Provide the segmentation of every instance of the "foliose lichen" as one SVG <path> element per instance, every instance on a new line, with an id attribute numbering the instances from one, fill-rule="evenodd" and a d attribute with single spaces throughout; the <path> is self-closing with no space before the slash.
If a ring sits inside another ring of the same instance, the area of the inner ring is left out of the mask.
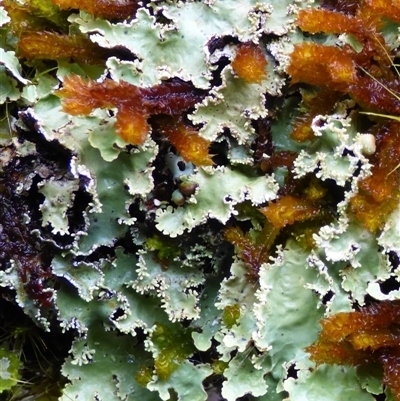
<path id="1" fill-rule="evenodd" d="M 400 112 L 398 58 L 400 8 L 395 2 L 364 0 L 274 0 L 140 1 L 4 0 L 0 4 L 0 260 L 1 323 L 9 318 L 6 306 L 18 309 L 47 338 L 43 344 L 64 343 L 66 347 L 54 347 L 54 367 L 41 372 L 35 346 L 8 324 L 0 334 L 0 393 L 8 400 L 44 393 L 38 379 L 47 375 L 61 383 L 46 394 L 61 401 L 195 400 L 308 400 L 329 401 L 350 398 L 367 401 L 382 393 L 389 400 L 400 400 L 398 331 L 400 235 Z"/>

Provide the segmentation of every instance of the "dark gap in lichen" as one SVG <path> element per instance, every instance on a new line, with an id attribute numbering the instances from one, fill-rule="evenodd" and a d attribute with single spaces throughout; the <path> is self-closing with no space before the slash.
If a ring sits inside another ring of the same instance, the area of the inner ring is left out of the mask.
<path id="1" fill-rule="evenodd" d="M 400 284 L 396 278 L 392 276 L 384 281 L 384 282 L 379 283 L 379 285 L 380 289 L 383 294 L 388 294 L 392 291 L 395 291 L 400 289 Z"/>
<path id="2" fill-rule="evenodd" d="M 93 200 L 93 196 L 86 191 L 85 188 L 86 186 L 84 182 L 86 177 L 84 176 L 80 176 L 80 189 L 74 193 L 74 200 L 72 208 L 68 209 L 67 213 L 69 232 L 74 233 L 86 230 L 86 224 L 84 215 L 89 207 L 89 205 Z M 63 237 L 58 239 L 57 243 L 65 245 L 70 244 L 71 239 L 70 236 L 60 236 Z"/>
<path id="3" fill-rule="evenodd" d="M 82 262 L 90 264 L 97 262 L 100 260 L 104 259 L 111 260 L 115 258 L 115 251 L 114 247 L 106 246 L 102 245 L 102 246 L 97 247 L 93 252 L 88 255 L 79 255 L 75 257 L 74 262 L 78 263 Z"/>
<path id="4" fill-rule="evenodd" d="M 333 297 L 335 295 L 333 291 L 331 290 L 330 290 L 326 293 L 325 293 L 321 300 L 321 301 L 324 305 L 328 305 L 327 304 Z"/>
<path id="5" fill-rule="evenodd" d="M 44 394 L 51 399 L 59 398 L 67 381 L 61 374 L 61 367 L 69 351 L 74 337 L 71 332 L 63 333 L 54 320 L 51 324 L 51 333 L 44 331 L 34 324 L 23 312 L 21 308 L 12 301 L 7 289 L 0 288 L 0 347 L 15 352 L 19 355 L 22 366 L 20 378 L 21 382 L 16 393 L 14 388 L 12 393 L 2 393 L 2 397 L 9 396 L 16 400 L 34 397 L 39 397 Z"/>
<path id="6" fill-rule="evenodd" d="M 252 122 L 252 125 L 256 132 L 257 133 L 256 137 L 251 146 L 252 151 L 254 152 L 253 155 L 255 165 L 262 171 L 265 172 L 261 167 L 262 162 L 266 155 L 272 155 L 274 148 L 272 138 L 271 130 L 272 118 L 266 117 Z"/>
<path id="7" fill-rule="evenodd" d="M 217 37 L 212 37 L 207 44 L 210 55 L 211 55 L 218 50 L 223 50 L 225 46 L 232 44 L 234 45 L 239 43 L 239 40 L 237 38 L 227 35 L 229 36 Z M 221 74 L 224 68 L 231 62 L 228 57 L 222 55 L 219 59 L 216 65 L 212 66 L 214 67 L 211 72 L 212 76 L 210 82 L 210 87 L 217 87 L 222 85 L 222 76 Z"/>
<path id="8" fill-rule="evenodd" d="M 392 272 L 394 272 L 399 266 L 400 268 L 400 255 L 399 255 L 394 251 L 389 251 L 388 254 L 389 262 L 392 267 Z"/>
<path id="9" fill-rule="evenodd" d="M 115 321 L 119 321 L 117 320 L 122 317 L 126 314 L 124 310 L 121 308 L 117 308 L 112 314 L 109 318 Z"/>
<path id="10" fill-rule="evenodd" d="M 386 401 L 387 398 L 385 394 L 381 393 L 383 394 L 374 395 L 376 394 L 371 394 L 376 401 Z"/>
<path id="11" fill-rule="evenodd" d="M 299 369 L 297 368 L 295 363 L 292 363 L 287 370 L 287 374 L 286 378 L 290 378 L 297 379 L 298 377 L 298 373 Z"/>
<path id="12" fill-rule="evenodd" d="M 35 188 L 33 175 L 40 164 L 39 160 L 32 157 L 19 158 L 14 157 L 9 163 L 3 166 L 3 170 L 0 176 L 0 220 L 2 227 L 0 235 L 0 260 L 15 260 L 19 276 L 27 295 L 36 302 L 47 307 L 51 306 L 52 291 L 46 289 L 46 283 L 52 276 L 50 265 L 54 250 L 52 244 L 44 242 L 32 234 L 32 230 L 41 230 L 44 236 L 49 238 L 49 234 L 40 227 L 40 218 L 34 218 L 31 211 L 37 210 L 41 200 L 36 196 L 37 192 Z M 30 187 L 21 192 L 16 192 L 19 185 Z M 27 222 L 25 216 L 30 216 Z M 3 147 L 4 152 L 8 150 Z"/>
<path id="13" fill-rule="evenodd" d="M 227 166 L 229 165 L 228 150 L 229 146 L 227 140 L 223 140 L 223 141 L 216 142 L 212 142 L 212 143 L 209 149 L 209 154 L 213 155 L 212 160 L 216 166 Z M 226 128 L 225 131 L 224 135 L 226 135 L 228 130 Z"/>

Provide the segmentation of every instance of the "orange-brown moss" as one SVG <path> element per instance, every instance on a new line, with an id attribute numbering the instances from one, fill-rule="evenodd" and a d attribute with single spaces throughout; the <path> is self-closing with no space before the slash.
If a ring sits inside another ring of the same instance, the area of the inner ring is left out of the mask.
<path id="1" fill-rule="evenodd" d="M 266 207 L 259 209 L 267 218 L 275 228 L 282 228 L 287 225 L 291 225 L 297 221 L 303 221 L 314 217 L 318 214 L 319 210 L 312 202 L 306 199 L 301 199 L 290 195 L 286 195 L 274 202 L 272 202 Z"/>
<path id="2" fill-rule="evenodd" d="M 346 33 L 353 34 L 362 42 L 371 38 L 376 35 L 383 23 L 383 18 L 388 18 L 396 21 L 398 11 L 398 7 L 391 5 L 382 5 L 382 0 L 377 1 L 362 1 L 357 8 L 356 6 L 354 16 L 333 10 L 313 8 L 301 10 L 296 21 L 297 25 L 303 30 L 312 33 L 325 32 L 323 33 L 341 34 Z"/>
<path id="3" fill-rule="evenodd" d="M 400 175 L 399 171 L 396 167 L 400 160 L 400 123 L 392 121 L 381 128 L 376 136 L 376 152 L 370 157 L 370 161 L 373 165 L 372 170 L 372 175 L 366 178 L 360 182 L 359 187 L 362 190 L 368 192 L 376 202 L 381 202 L 396 195 L 399 190 L 399 183 Z"/>
<path id="4" fill-rule="evenodd" d="M 297 156 L 297 152 L 287 151 L 279 151 L 274 153 L 268 158 L 263 158 L 260 162 L 260 166 L 263 172 L 271 172 L 274 168 L 286 166 L 289 169 L 291 169 L 295 160 Z"/>
<path id="5" fill-rule="evenodd" d="M 64 59 L 68 59 L 72 61 L 77 61 L 88 64 L 100 64 L 104 63 L 105 57 L 105 52 L 95 44 L 83 36 L 59 34 L 60 33 L 40 31 L 42 32 L 28 32 L 21 35 L 19 43 L 19 56 L 29 59 L 49 59 L 53 60 Z"/>
<path id="6" fill-rule="evenodd" d="M 391 388 L 397 400 L 400 400 L 400 387 L 399 383 L 400 367 L 400 332 L 399 328 L 400 318 L 400 304 L 388 301 L 384 301 L 361 309 L 355 312 L 341 312 L 321 321 L 322 329 L 318 341 L 305 350 L 310 353 L 310 358 L 318 364 L 326 363 L 335 364 L 349 364 L 355 366 L 372 363 L 381 363 L 383 367 L 383 378 L 384 384 Z"/>
<path id="7" fill-rule="evenodd" d="M 351 46 L 344 44 L 342 49 L 314 44 L 302 44 L 295 47 L 288 70 L 292 77 L 292 83 L 301 82 L 321 87 L 327 94 L 327 98 L 318 105 L 329 109 L 329 93 L 336 94 L 350 95 L 358 105 L 376 113 L 396 116 L 400 115 L 400 99 L 397 93 L 400 83 L 400 79 L 392 68 L 393 56 L 379 31 L 383 24 L 385 18 L 398 21 L 400 6 L 395 2 L 378 0 L 374 1 L 369 0 L 356 3 L 343 0 L 339 8 L 334 1 L 330 10 L 322 9 L 311 9 L 300 11 L 297 22 L 300 28 L 311 33 L 323 32 L 328 33 L 349 33 L 355 36 L 363 47 L 361 52 L 356 52 Z M 400 161 L 397 123 L 391 123 L 377 137 L 377 151 L 369 160 L 373 164 L 372 175 L 359 183 L 359 192 L 351 199 L 349 209 L 365 226 L 369 230 L 373 232 L 382 227 L 388 216 L 397 206 L 400 198 L 399 191 L 399 172 L 395 170 Z M 309 138 L 311 119 L 310 113 L 300 114 L 295 124 L 294 139 Z M 342 13 L 341 10 L 351 9 L 351 15 Z M 330 57 L 337 55 L 337 63 Z M 307 98 L 303 96 L 303 103 L 307 104 Z"/>
<path id="8" fill-rule="evenodd" d="M 400 3 L 396 0 L 365 0 L 365 5 L 376 15 L 389 19 L 398 23 L 400 23 Z"/>
<path id="9" fill-rule="evenodd" d="M 322 86 L 328 85 L 334 90 L 345 91 L 351 83 L 355 83 L 357 79 L 356 66 L 351 58 L 338 48 L 331 46 L 326 46 L 311 42 L 305 42 L 300 44 L 295 45 L 294 50 L 291 55 L 290 63 L 287 69 L 288 74 L 290 74 L 292 79 L 292 84 L 303 82 L 313 85 Z"/>
<path id="10" fill-rule="evenodd" d="M 238 48 L 234 59 L 232 62 L 232 67 L 238 76 L 243 79 L 250 83 L 261 83 L 262 80 L 266 78 L 266 73 L 267 61 L 265 56 L 260 46 L 250 42 L 250 43 L 241 44 Z"/>
<path id="11" fill-rule="evenodd" d="M 400 379 L 399 381 L 400 373 L 400 347 L 388 347 L 390 348 L 383 349 L 380 353 L 379 360 L 383 367 L 383 381 L 384 385 L 390 388 L 395 396 L 397 401 L 400 401 Z"/>
<path id="12" fill-rule="evenodd" d="M 400 333 L 399 328 L 394 328 L 391 330 L 382 328 L 378 331 L 374 329 L 366 330 L 351 334 L 348 339 L 354 349 L 357 350 L 369 348 L 371 350 L 375 350 L 384 347 L 391 347 L 396 346 L 400 344 Z"/>
<path id="13" fill-rule="evenodd" d="M 64 80 L 62 89 L 55 93 L 62 98 L 62 103 L 64 111 L 72 115 L 87 115 L 95 109 L 98 108 L 103 108 L 112 107 L 118 104 L 122 104 L 123 95 L 124 89 L 137 90 L 137 88 L 132 85 L 123 82 L 119 86 L 117 82 L 111 80 L 107 80 L 101 83 L 91 80 L 86 80 L 79 76 L 67 76 Z"/>
<path id="14" fill-rule="evenodd" d="M 68 28 L 67 14 L 52 4 L 51 0 L 32 0 L 25 2 L 18 2 L 15 0 L 2 0 L 1 4 L 5 9 L 11 19 L 10 25 L 15 35 L 19 37 L 23 33 L 31 31 L 57 30 L 66 32 Z"/>
<path id="15" fill-rule="evenodd" d="M 310 33 L 317 33 L 321 32 L 338 34 L 349 33 L 353 33 L 357 31 L 358 20 L 352 16 L 325 9 L 308 9 L 300 10 L 296 22 L 299 28 Z"/>
<path id="16" fill-rule="evenodd" d="M 351 335 L 364 332 L 368 330 L 373 330 L 377 333 L 383 330 L 395 328 L 400 321 L 400 304 L 387 301 L 371 304 L 370 306 L 362 308 L 358 311 L 352 312 L 341 312 L 334 315 L 321 321 L 322 328 L 321 339 L 329 339 L 332 341 L 339 342 L 347 339 Z M 367 349 L 371 345 L 367 345 L 363 348 Z"/>
<path id="17" fill-rule="evenodd" d="M 348 343 L 339 343 L 325 339 L 321 339 L 305 349 L 311 355 L 311 359 L 318 364 L 326 363 L 331 364 L 358 366 L 372 362 L 367 352 L 357 351 Z"/>
<path id="18" fill-rule="evenodd" d="M 195 92 L 191 85 L 182 81 L 171 81 L 149 88 L 140 88 L 124 81 L 118 82 L 111 80 L 106 80 L 102 82 L 87 80 L 77 76 L 65 77 L 62 89 L 56 93 L 62 98 L 63 110 L 72 115 L 87 115 L 97 108 L 117 108 L 116 122 L 115 127 L 116 131 L 125 141 L 135 145 L 143 144 L 151 129 L 147 120 L 152 115 L 168 115 L 159 118 L 156 126 L 160 133 L 166 136 L 186 160 L 203 165 L 211 165 L 212 161 L 208 153 L 209 142 L 200 137 L 194 128 L 182 122 L 179 116 L 194 105 L 202 100 L 202 94 Z M 174 118 L 166 116 L 176 116 Z"/>
<path id="19" fill-rule="evenodd" d="M 291 74 L 296 73 L 294 82 L 300 81 L 314 85 L 326 86 L 333 90 L 337 90 L 349 93 L 362 105 L 381 111 L 385 109 L 389 112 L 398 112 L 399 108 L 398 102 L 394 101 L 395 105 L 391 105 L 389 100 L 394 98 L 383 86 L 384 85 L 393 90 L 399 86 L 391 67 L 392 59 L 390 55 L 390 50 L 386 45 L 385 41 L 379 30 L 383 22 L 382 18 L 391 13 L 386 10 L 386 14 L 379 13 L 380 8 L 376 5 L 369 4 L 362 2 L 353 16 L 334 11 L 323 9 L 314 9 L 302 10 L 299 14 L 297 21 L 299 27 L 305 31 L 312 33 L 322 32 L 339 34 L 344 33 L 349 33 L 355 36 L 362 46 L 362 51 L 356 52 L 350 45 L 343 45 L 342 49 L 335 48 L 342 67 L 334 66 L 331 73 L 326 75 L 326 81 L 311 78 L 313 73 L 321 70 L 313 65 L 310 57 L 308 66 L 303 64 L 303 70 L 300 74 L 296 69 L 296 63 L 301 55 L 300 50 L 296 49 L 292 57 L 291 69 L 287 71 Z M 329 58 L 329 46 L 318 58 L 318 65 L 324 62 L 328 65 L 333 60 Z M 345 66 L 349 68 L 351 63 L 355 66 L 361 67 L 357 75 L 355 72 L 346 80 L 346 71 L 349 73 Z M 335 69 L 341 73 L 339 81 L 344 80 L 349 85 L 339 85 L 333 78 Z M 305 47 L 303 51 L 304 55 L 309 48 Z M 393 5 L 393 15 L 395 20 L 395 9 Z M 375 81 L 379 79 L 381 84 Z M 375 79 L 371 78 L 371 74 Z"/>
<path id="20" fill-rule="evenodd" d="M 349 86 L 349 90 L 354 99 L 362 106 L 372 111 L 387 114 L 400 115 L 400 99 L 395 96 L 397 96 L 396 92 L 400 84 L 400 80 L 394 77 L 390 80 L 387 80 L 381 77 L 379 79 L 368 76 L 360 76 L 357 81 Z"/>
<path id="21" fill-rule="evenodd" d="M 48 26 L 48 21 L 43 18 L 36 18 L 28 9 L 21 6 L 12 7 L 10 6 L 13 2 L 9 0 L 6 0 L 3 4 L 8 14 L 11 19 L 10 25 L 13 32 L 17 35 L 19 35 L 23 32 L 33 31 L 46 29 Z"/>
<path id="22" fill-rule="evenodd" d="M 260 266 L 264 263 L 268 262 L 270 254 L 270 250 L 274 243 L 276 237 L 279 231 L 268 223 L 266 223 L 260 232 L 251 231 L 245 234 L 243 232 L 239 227 L 229 227 L 225 232 L 225 239 L 237 248 L 237 252 L 241 259 L 242 259 L 248 270 L 247 276 L 249 277 L 250 281 L 257 281 Z"/>
<path id="23" fill-rule="evenodd" d="M 182 121 L 182 119 L 178 117 L 173 117 L 163 116 L 158 118 L 155 125 L 155 129 L 160 133 L 166 137 L 179 153 L 186 161 L 190 161 L 197 165 L 201 165 L 205 166 L 214 164 L 208 152 L 210 142 L 199 135 L 197 130 L 192 126 Z"/>
<path id="24" fill-rule="evenodd" d="M 308 110 L 297 117 L 293 125 L 293 130 L 291 134 L 291 138 L 296 141 L 301 142 L 308 140 L 312 140 L 314 137 L 314 133 L 311 127 L 312 121 L 317 115 L 323 115 L 330 112 L 339 98 L 339 94 L 325 88 L 316 93 L 303 93 L 303 104 Z"/>
<path id="25" fill-rule="evenodd" d="M 375 153 L 369 158 L 372 165 L 372 174 L 364 179 L 359 184 L 359 191 L 350 201 L 350 210 L 370 231 L 374 232 L 381 227 L 389 214 L 398 206 L 400 199 L 400 171 L 396 168 L 400 161 L 400 122 L 391 122 L 379 128 L 376 134 L 376 143 L 377 149 Z"/>
<path id="26" fill-rule="evenodd" d="M 94 15 L 108 19 L 126 19 L 135 15 L 136 11 L 139 7 L 138 1 L 130 0 L 53 0 L 51 1 L 62 9 L 77 9 L 82 10 Z"/>
<path id="27" fill-rule="evenodd" d="M 350 210 L 363 225 L 371 232 L 375 232 L 379 229 L 382 228 L 388 216 L 399 204 L 399 198 L 392 198 L 379 203 L 374 201 L 372 197 L 362 193 L 354 196 L 350 202 Z"/>

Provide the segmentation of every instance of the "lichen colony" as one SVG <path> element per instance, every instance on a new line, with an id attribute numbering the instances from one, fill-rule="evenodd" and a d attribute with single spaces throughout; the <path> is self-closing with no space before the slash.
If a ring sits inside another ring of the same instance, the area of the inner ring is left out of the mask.
<path id="1" fill-rule="evenodd" d="M 397 67 L 400 56 L 400 4 L 386 0 L 152 0 L 0 0 L 0 396 L 6 400 L 75 401 L 189 400 L 338 401 L 343 399 L 400 401 L 400 74 Z"/>

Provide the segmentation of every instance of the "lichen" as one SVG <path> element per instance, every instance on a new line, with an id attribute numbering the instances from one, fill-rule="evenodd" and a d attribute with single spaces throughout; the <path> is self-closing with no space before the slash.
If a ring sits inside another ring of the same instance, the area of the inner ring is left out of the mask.
<path id="1" fill-rule="evenodd" d="M 0 394 L 7 400 L 40 394 L 59 401 L 184 400 L 205 401 L 209 399 L 302 400 L 335 401 L 344 397 L 368 401 L 374 396 L 398 399 L 398 319 L 400 238 L 399 180 L 400 170 L 398 41 L 399 5 L 390 1 L 276 0 L 139 1 L 4 0 L 0 7 L 0 269 L 0 350 Z M 5 323 L 17 309 L 31 327 L 40 326 L 47 334 L 19 334 Z M 20 355 L 18 367 L 10 369 L 13 351 Z M 34 359 L 34 338 L 39 347 Z"/>

